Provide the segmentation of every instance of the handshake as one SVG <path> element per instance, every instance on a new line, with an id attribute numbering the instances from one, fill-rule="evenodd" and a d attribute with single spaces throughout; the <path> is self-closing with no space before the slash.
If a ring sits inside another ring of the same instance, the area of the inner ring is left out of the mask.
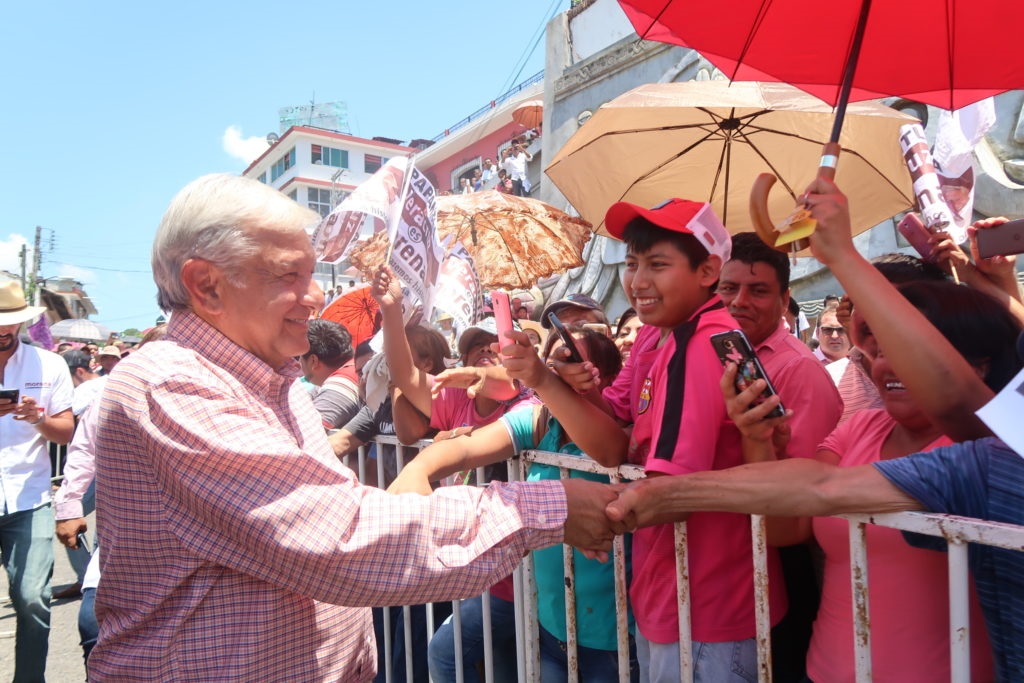
<path id="1" fill-rule="evenodd" d="M 603 484 L 583 479 L 563 479 L 562 483 L 565 489 L 568 511 L 564 529 L 564 543 L 579 548 L 588 557 L 605 561 L 611 548 L 614 537 L 642 526 L 669 521 L 657 517 L 654 508 L 657 501 L 647 490 L 652 480 L 646 479 L 627 484 Z M 685 515 L 680 515 L 679 520 L 685 519 Z"/>

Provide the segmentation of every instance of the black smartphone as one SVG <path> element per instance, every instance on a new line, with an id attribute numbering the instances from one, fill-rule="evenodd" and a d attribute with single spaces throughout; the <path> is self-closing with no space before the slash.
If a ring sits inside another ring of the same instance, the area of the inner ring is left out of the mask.
<path id="1" fill-rule="evenodd" d="M 990 258 L 997 255 L 1007 255 L 1024 253 L 1024 219 L 1018 219 L 999 225 L 987 228 L 978 229 L 975 234 L 978 253 L 981 258 Z"/>
<path id="2" fill-rule="evenodd" d="M 756 355 L 752 346 L 742 330 L 732 330 L 732 331 L 711 335 L 711 342 L 723 366 L 730 362 L 735 362 L 738 367 L 735 383 L 736 392 L 742 392 L 757 379 L 764 379 L 768 386 L 754 402 L 756 406 L 771 396 L 777 394 L 768 376 Z M 786 413 L 781 403 L 765 417 L 781 417 Z"/>
<path id="3" fill-rule="evenodd" d="M 572 336 L 565 327 L 555 313 L 548 313 L 548 319 L 556 333 L 559 335 L 565 347 L 570 350 L 569 361 L 575 363 L 583 363 L 584 360 L 578 349 Z"/>
<path id="4" fill-rule="evenodd" d="M 13 404 L 18 403 L 20 396 L 20 389 L 0 389 L 0 399 L 7 399 Z"/>

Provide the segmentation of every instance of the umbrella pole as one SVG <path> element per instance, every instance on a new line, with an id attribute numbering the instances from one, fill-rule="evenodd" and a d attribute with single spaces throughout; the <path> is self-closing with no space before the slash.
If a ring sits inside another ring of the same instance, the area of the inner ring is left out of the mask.
<path id="1" fill-rule="evenodd" d="M 833 180 L 840 150 L 839 140 L 847 107 L 868 17 L 870 12 L 871 0 L 862 0 L 858 21 L 845 65 L 830 141 L 824 146 L 820 164 L 818 176 Z"/>

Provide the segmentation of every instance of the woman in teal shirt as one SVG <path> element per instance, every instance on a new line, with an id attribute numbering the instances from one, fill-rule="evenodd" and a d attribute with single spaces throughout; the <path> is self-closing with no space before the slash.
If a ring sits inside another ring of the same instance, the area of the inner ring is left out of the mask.
<path id="1" fill-rule="evenodd" d="M 430 483 L 457 472 L 505 460 L 524 450 L 534 449 L 586 457 L 566 435 L 558 422 L 541 406 L 531 406 L 508 413 L 497 422 L 475 429 L 470 439 L 465 435 L 436 443 L 425 449 L 403 469 L 389 491 L 393 493 L 411 492 L 430 493 Z M 618 665 L 615 608 L 614 563 L 587 559 L 579 550 L 574 550 L 579 680 L 618 682 Z M 563 555 L 560 545 L 533 552 L 537 588 L 540 629 L 541 678 L 544 683 L 553 683 L 567 680 L 566 626 Z M 570 328 L 581 352 L 598 370 L 602 386 L 612 382 L 621 368 L 621 358 L 612 340 L 593 329 Z M 527 478 L 531 481 L 559 479 L 558 467 L 533 462 Z M 571 470 L 570 477 L 609 482 L 604 475 Z M 562 343 L 552 334 L 554 342 L 546 347 L 544 357 L 548 358 Z M 636 670 L 631 637 L 631 672 Z"/>

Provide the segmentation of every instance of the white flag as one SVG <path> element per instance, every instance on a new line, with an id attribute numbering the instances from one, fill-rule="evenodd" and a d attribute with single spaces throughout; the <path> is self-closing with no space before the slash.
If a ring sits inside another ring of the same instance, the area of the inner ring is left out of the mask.
<path id="1" fill-rule="evenodd" d="M 952 112 L 941 110 L 934 146 L 932 152 L 943 198 L 950 209 L 955 223 L 962 231 L 972 222 L 974 191 L 973 149 L 996 122 L 996 114 L 992 98 L 987 98 Z"/>
<path id="2" fill-rule="evenodd" d="M 390 256 L 387 262 L 418 301 L 428 316 L 431 309 L 430 294 L 433 285 L 437 282 L 442 254 L 436 231 L 436 202 L 435 189 L 426 177 L 410 164 L 404 197 L 399 216 L 390 235 Z"/>
<path id="3" fill-rule="evenodd" d="M 408 157 L 396 157 L 391 159 L 368 179 L 362 183 L 327 216 L 320 223 L 313 234 L 313 245 L 318 261 L 338 262 L 346 256 L 367 216 L 374 220 L 376 231 L 388 230 L 393 226 L 402 207 L 402 195 L 406 180 Z"/>
<path id="4" fill-rule="evenodd" d="M 430 297 L 435 311 L 446 313 L 451 315 L 456 338 L 466 329 L 478 321 L 482 316 L 482 289 L 470 254 L 460 242 L 456 242 L 454 246 L 444 259 L 440 269 L 438 280 Z M 427 312 L 426 319 L 432 319 L 432 312 Z"/>

